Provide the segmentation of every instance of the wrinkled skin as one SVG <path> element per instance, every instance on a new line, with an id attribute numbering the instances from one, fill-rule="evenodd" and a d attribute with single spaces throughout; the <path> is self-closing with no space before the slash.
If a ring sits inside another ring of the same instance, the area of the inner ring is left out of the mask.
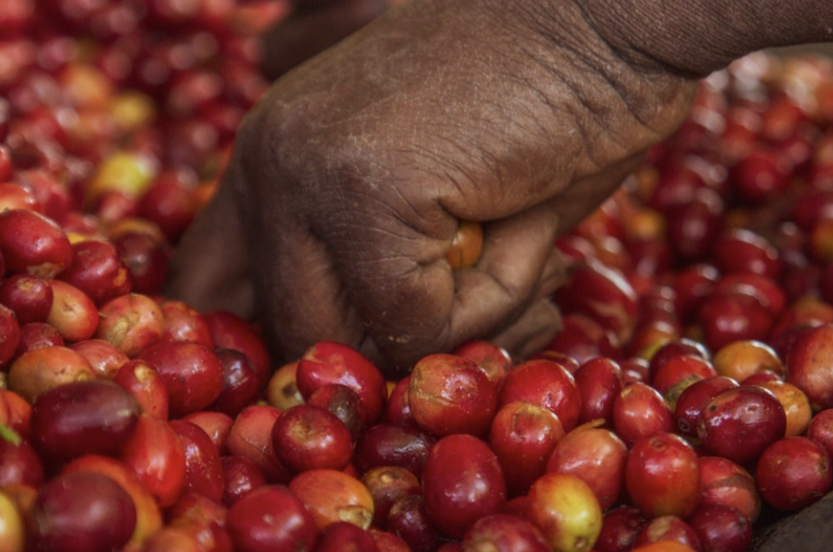
<path id="1" fill-rule="evenodd" d="M 671 133 L 684 117 L 696 89 L 695 80 L 626 61 L 604 41 L 570 0 L 555 2 L 549 13 L 537 12 L 532 2 L 415 0 L 394 8 L 337 45 L 280 78 L 241 127 L 229 170 L 218 195 L 182 242 L 170 292 L 199 308 L 227 308 L 249 317 L 257 314 L 276 353 L 286 359 L 297 358 L 316 340 L 338 340 L 356 347 L 393 375 L 404 375 L 423 354 L 449 350 L 469 338 L 489 337 L 520 356 L 541 347 L 558 329 L 558 313 L 548 298 L 562 279 L 562 268 L 552 243 L 607 197 L 636 166 L 647 148 Z M 460 220 L 475 220 L 484 224 L 485 247 L 477 266 L 452 273 L 445 258 Z"/>

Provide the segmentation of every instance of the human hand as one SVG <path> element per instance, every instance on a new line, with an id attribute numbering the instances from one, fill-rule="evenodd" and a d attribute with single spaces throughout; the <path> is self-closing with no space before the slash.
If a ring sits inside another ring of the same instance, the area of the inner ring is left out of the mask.
<path id="1" fill-rule="evenodd" d="M 573 0 L 549 1 L 550 11 L 538 10 L 539 2 L 411 0 L 280 79 L 247 118 L 239 133 L 231 164 L 218 194 L 181 242 L 169 292 L 202 309 L 227 308 L 245 316 L 257 316 L 279 360 L 297 358 L 316 340 L 336 340 L 352 345 L 393 375 L 403 375 L 424 354 L 448 350 L 471 338 L 489 338 L 521 356 L 544 344 L 557 329 L 558 312 L 548 300 L 561 278 L 561 267 L 552 243 L 605 199 L 637 164 L 646 149 L 672 132 L 684 117 L 696 87 L 695 81 L 655 66 L 629 62 L 590 24 Z M 461 220 L 480 221 L 485 233 L 484 249 L 476 266 L 453 272 L 444 258 Z"/>

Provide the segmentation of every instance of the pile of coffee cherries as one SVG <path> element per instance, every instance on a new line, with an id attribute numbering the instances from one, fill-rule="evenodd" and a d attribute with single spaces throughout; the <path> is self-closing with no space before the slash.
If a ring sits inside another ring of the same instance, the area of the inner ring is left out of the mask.
<path id="1" fill-rule="evenodd" d="M 290 12 L 287 3 L 227 0 L 3 0 L 0 7 L 0 551 L 238 552 L 373 551 L 741 552 L 750 548 L 762 519 L 807 508 L 829 491 L 833 475 L 833 173 L 833 62 L 820 58 L 753 54 L 704 80 L 690 117 L 673 137 L 656 147 L 610 200 L 556 245 L 568 264 L 570 280 L 554 297 L 564 314 L 564 330 L 533 358 L 515 359 L 485 340 L 424 357 L 402 381 L 388 381 L 368 359 L 339 343 L 319 342 L 294 363 L 273 366 L 255 325 L 225 311 L 202 312 L 160 295 L 178 239 L 215 190 L 241 118 L 268 86 L 258 71 L 258 34 Z M 483 239 L 475 225 L 464 224 L 467 239 Z"/>

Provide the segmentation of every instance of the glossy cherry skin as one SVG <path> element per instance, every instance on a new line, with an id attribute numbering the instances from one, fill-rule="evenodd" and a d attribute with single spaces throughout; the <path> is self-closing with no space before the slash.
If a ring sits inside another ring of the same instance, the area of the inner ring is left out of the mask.
<path id="1" fill-rule="evenodd" d="M 453 537 L 461 537 L 467 528 L 478 519 L 498 512 L 506 500 L 506 485 L 499 462 L 485 443 L 474 437 L 462 433 L 441 438 L 429 453 L 422 476 L 423 492 L 428 513 L 434 524 L 444 533 Z"/>
<path id="2" fill-rule="evenodd" d="M 786 429 L 786 415 L 778 399 L 769 391 L 757 386 L 748 386 L 744 385 L 722 391 L 704 405 L 697 422 L 697 435 L 705 449 L 713 454 L 727 458 L 739 464 L 743 465 L 756 459 L 769 444 L 784 437 Z"/>

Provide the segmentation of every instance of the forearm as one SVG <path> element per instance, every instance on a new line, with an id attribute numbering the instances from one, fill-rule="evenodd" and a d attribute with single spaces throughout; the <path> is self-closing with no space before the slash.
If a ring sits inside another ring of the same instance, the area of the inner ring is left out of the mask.
<path id="1" fill-rule="evenodd" d="M 682 3 L 669 0 L 582 0 L 581 4 L 589 21 L 608 41 L 614 49 L 638 63 L 653 64 L 694 76 L 703 76 L 748 53 L 764 48 L 816 42 L 833 41 L 833 3 L 829 0 L 690 0 Z"/>

